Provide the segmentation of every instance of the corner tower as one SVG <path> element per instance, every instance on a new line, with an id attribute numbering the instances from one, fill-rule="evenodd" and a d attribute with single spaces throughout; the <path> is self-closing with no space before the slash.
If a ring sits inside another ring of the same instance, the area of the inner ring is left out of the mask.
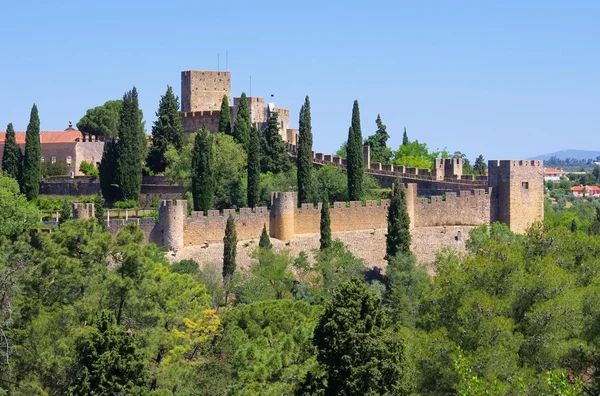
<path id="1" fill-rule="evenodd" d="M 181 112 L 209 111 L 220 111 L 223 96 L 226 95 L 231 101 L 231 77 L 230 72 L 212 71 L 202 71 L 190 70 L 181 72 Z"/>
<path id="2" fill-rule="evenodd" d="M 501 161 L 488 161 L 488 186 L 492 188 L 490 221 L 499 221 L 507 224 L 512 231 L 518 233 L 524 233 L 531 224 L 536 221 L 542 221 L 544 217 L 544 196 L 543 161 L 537 160 L 503 160 Z"/>

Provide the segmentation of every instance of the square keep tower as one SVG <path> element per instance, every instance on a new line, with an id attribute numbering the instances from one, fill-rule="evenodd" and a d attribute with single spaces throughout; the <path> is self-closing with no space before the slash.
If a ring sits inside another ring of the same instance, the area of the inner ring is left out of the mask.
<path id="1" fill-rule="evenodd" d="M 223 96 L 227 95 L 228 99 L 231 100 L 231 77 L 230 72 L 214 71 L 201 71 L 192 70 L 188 71 L 182 71 L 181 76 L 181 98 L 182 112 L 209 111 L 220 111 Z"/>

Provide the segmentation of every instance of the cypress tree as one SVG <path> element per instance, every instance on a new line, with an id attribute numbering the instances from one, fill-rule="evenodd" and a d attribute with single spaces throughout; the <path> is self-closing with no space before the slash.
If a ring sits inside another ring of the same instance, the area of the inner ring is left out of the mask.
<path id="1" fill-rule="evenodd" d="M 247 195 L 247 199 L 249 207 L 254 208 L 258 203 L 259 199 L 260 169 L 260 133 L 257 127 L 252 127 L 248 143 L 248 172 Z"/>
<path id="2" fill-rule="evenodd" d="M 219 120 L 219 126 L 218 131 L 230 135 L 232 134 L 231 125 L 231 118 L 229 102 L 227 95 L 224 95 L 222 101 Z"/>
<path id="3" fill-rule="evenodd" d="M 248 107 L 248 102 L 246 94 L 242 93 L 239 104 L 238 111 L 236 116 L 235 123 L 233 129 L 233 135 L 235 139 L 247 149 L 247 146 L 251 131 L 251 116 L 250 111 Z"/>
<path id="4" fill-rule="evenodd" d="M 106 201 L 112 202 L 118 199 L 118 177 L 117 173 L 118 165 L 118 149 L 117 142 L 113 139 L 109 139 L 105 141 L 102 158 L 99 167 L 99 175 L 101 191 L 102 195 Z"/>
<path id="5" fill-rule="evenodd" d="M 156 113 L 157 118 L 152 127 L 152 146 L 149 153 L 147 161 L 148 166 L 153 172 L 158 173 L 164 172 L 167 165 L 165 155 L 169 145 L 172 145 L 176 150 L 180 151 L 183 147 L 185 138 L 183 126 L 179 114 L 179 100 L 174 94 L 171 86 L 167 86 L 167 90 L 165 94 L 161 96 L 158 110 Z"/>
<path id="6" fill-rule="evenodd" d="M 330 217 L 329 204 L 328 199 L 326 194 L 323 199 L 321 211 L 320 228 L 320 251 L 328 248 L 332 246 L 331 230 Z"/>
<path id="7" fill-rule="evenodd" d="M 301 108 L 299 118 L 299 131 L 297 153 L 297 173 L 298 195 L 298 205 L 305 203 L 312 202 L 312 178 L 311 174 L 312 170 L 312 145 L 313 141 L 311 129 L 311 114 L 309 97 L 306 96 L 305 101 Z"/>
<path id="8" fill-rule="evenodd" d="M 578 228 L 578 227 L 577 223 L 575 219 L 573 219 L 571 223 L 570 228 L 571 232 L 577 232 Z"/>
<path id="9" fill-rule="evenodd" d="M 264 224 L 262 232 L 260 238 L 259 243 L 259 247 L 262 249 L 271 250 L 272 248 L 272 244 L 266 229 L 266 224 Z"/>
<path id="10" fill-rule="evenodd" d="M 60 214 L 59 221 L 59 225 L 63 224 L 72 217 L 72 204 L 67 200 L 63 200 L 59 213 Z"/>
<path id="11" fill-rule="evenodd" d="M 105 230 L 106 228 L 105 207 L 104 209 L 105 203 L 105 202 L 101 194 L 98 194 L 94 200 L 94 214 L 95 218 L 102 229 Z"/>
<path id="12" fill-rule="evenodd" d="M 270 117 L 267 126 L 264 130 L 261 141 L 261 157 L 260 162 L 262 173 L 271 172 L 276 174 L 288 171 L 291 167 L 291 163 L 286 146 L 279 133 L 278 113 L 274 112 Z"/>
<path id="13" fill-rule="evenodd" d="M 349 130 L 347 146 L 347 167 L 348 187 L 349 201 L 357 201 L 361 199 L 362 195 L 362 186 L 364 169 L 363 150 L 363 142 L 360 124 L 360 117 L 358 101 L 354 101 L 352 116 L 352 125 Z"/>
<path id="14" fill-rule="evenodd" d="M 21 171 L 22 161 L 22 153 L 20 148 L 16 142 L 16 138 L 12 123 L 8 123 L 6 132 L 2 163 L 2 170 L 8 175 L 16 180 L 19 180 Z"/>
<path id="15" fill-rule="evenodd" d="M 226 225 L 224 240 L 223 268 L 222 273 L 225 283 L 229 283 L 236 269 L 237 240 L 236 230 L 234 218 L 231 214 L 228 217 Z"/>
<path id="16" fill-rule="evenodd" d="M 403 137 L 402 144 L 403 145 L 405 145 L 409 143 L 409 140 L 407 134 L 406 127 L 404 127 Z"/>
<path id="17" fill-rule="evenodd" d="M 34 200 L 39 194 L 39 189 L 41 178 L 41 152 L 40 129 L 40 123 L 37 106 L 34 104 L 31 110 L 30 119 L 26 133 L 26 141 L 21 180 L 22 184 L 21 188 L 28 200 Z"/>
<path id="18" fill-rule="evenodd" d="M 133 89 L 125 94 L 123 98 L 123 103 L 120 115 L 118 131 L 119 135 L 117 154 L 117 162 L 118 170 L 117 172 L 119 189 L 119 199 L 128 200 L 137 200 L 141 191 L 143 155 L 146 150 L 145 144 L 145 137 L 140 127 L 140 118 L 137 89 L 134 86 Z"/>
<path id="19" fill-rule="evenodd" d="M 388 228 L 386 238 L 386 260 L 390 260 L 398 254 L 405 254 L 410 253 L 410 249 L 411 237 L 409 227 L 410 223 L 410 219 L 407 211 L 405 190 L 400 187 L 400 183 L 396 182 L 394 186 L 393 194 L 388 211 Z"/>
<path id="20" fill-rule="evenodd" d="M 199 211 L 206 211 L 213 208 L 215 191 L 214 165 L 213 142 L 213 135 L 203 127 L 196 135 L 194 143 L 194 148 L 192 158 L 192 191 L 194 210 Z"/>
<path id="21" fill-rule="evenodd" d="M 475 161 L 475 165 L 473 167 L 473 172 L 477 175 L 485 175 L 485 173 L 487 166 L 484 159 L 483 155 L 479 155 L 476 159 Z"/>

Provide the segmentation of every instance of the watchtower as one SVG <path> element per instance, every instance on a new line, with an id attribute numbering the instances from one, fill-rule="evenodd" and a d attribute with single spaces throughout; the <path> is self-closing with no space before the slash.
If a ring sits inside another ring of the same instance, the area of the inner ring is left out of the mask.
<path id="1" fill-rule="evenodd" d="M 295 215 L 297 203 L 297 192 L 273 192 L 271 195 L 270 230 L 270 236 L 280 240 L 289 241 L 294 236 L 295 228 Z"/>
<path id="2" fill-rule="evenodd" d="M 499 221 L 507 224 L 512 231 L 518 233 L 524 233 L 533 222 L 543 220 L 544 208 L 544 174 L 543 161 L 537 160 L 506 160 L 496 161 L 488 161 L 488 186 L 492 188 L 492 192 L 490 212 L 490 218 L 492 222 Z"/>
<path id="3" fill-rule="evenodd" d="M 181 72 L 181 98 L 182 112 L 209 111 L 220 111 L 223 96 L 226 95 L 231 101 L 231 79 L 230 72 L 212 71 L 201 71 L 191 70 Z"/>

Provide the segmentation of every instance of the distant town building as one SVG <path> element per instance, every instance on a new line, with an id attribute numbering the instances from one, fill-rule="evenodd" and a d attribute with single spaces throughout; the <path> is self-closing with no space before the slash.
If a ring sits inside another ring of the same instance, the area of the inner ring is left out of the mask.
<path id="1" fill-rule="evenodd" d="M 104 142 L 91 138 L 84 139 L 80 131 L 73 128 L 70 122 L 69 127 L 63 131 L 41 131 L 40 134 L 42 154 L 40 160 L 43 162 L 65 162 L 71 171 L 77 176 L 83 175 L 79 170 L 81 162 L 85 161 L 90 162 L 98 166 L 102 157 Z M 15 132 L 16 141 L 23 152 L 25 147 L 25 140 L 26 132 Z M 0 134 L 0 166 L 1 164 L 5 142 L 6 132 L 2 131 Z"/>
<path id="2" fill-rule="evenodd" d="M 600 196 L 600 187 L 594 186 L 585 186 L 581 185 L 579 186 L 575 186 L 571 187 L 571 191 L 575 197 L 596 197 Z"/>
<path id="3" fill-rule="evenodd" d="M 562 169 L 548 168 L 544 168 L 544 181 L 547 181 L 560 182 L 561 175 L 566 177 L 566 172 Z"/>

